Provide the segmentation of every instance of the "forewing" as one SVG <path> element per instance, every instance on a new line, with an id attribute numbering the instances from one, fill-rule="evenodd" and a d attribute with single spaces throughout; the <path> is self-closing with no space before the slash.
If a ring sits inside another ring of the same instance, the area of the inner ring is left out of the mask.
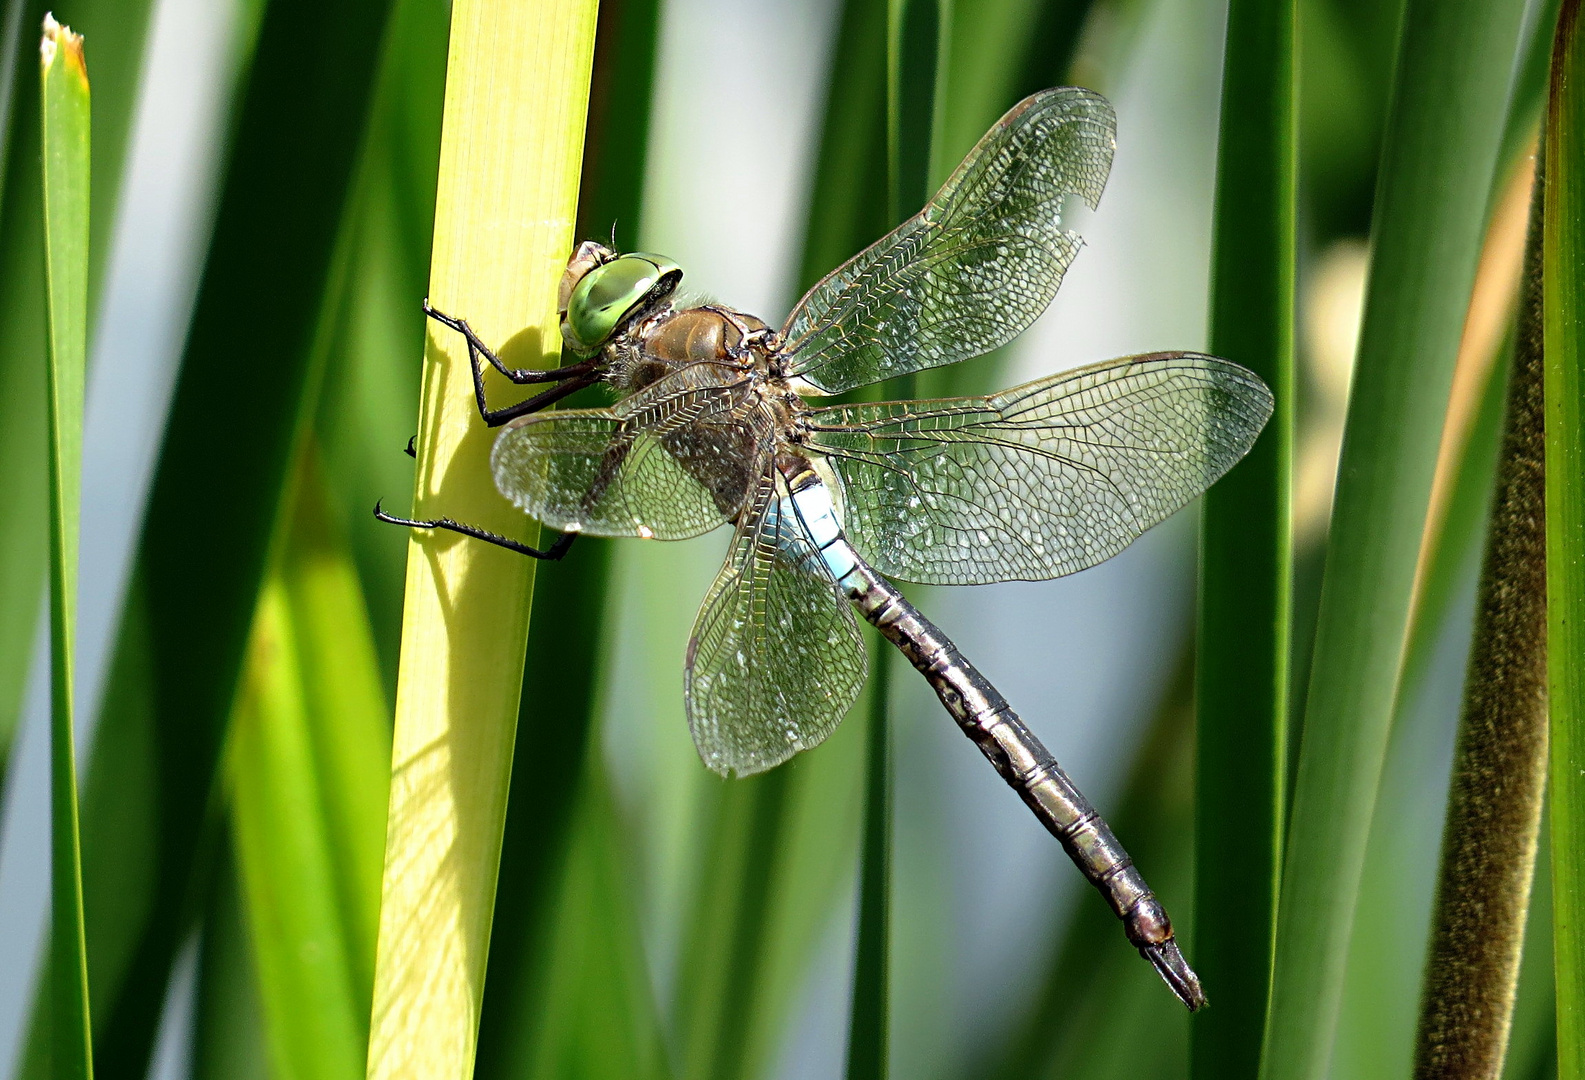
<path id="1" fill-rule="evenodd" d="M 724 775 L 749 775 L 767 770 L 828 738 L 856 699 L 866 676 L 865 656 L 855 620 L 795 514 L 778 514 L 779 501 L 787 495 L 783 479 L 768 471 L 738 527 L 724 565 L 701 606 L 689 645 L 685 678 L 688 719 L 698 752 L 709 769 Z"/>
<path id="2" fill-rule="evenodd" d="M 1020 333 L 1049 305 L 1083 241 L 1062 219 L 1063 201 L 1074 196 L 1094 210 L 1102 193 L 1114 152 L 1115 115 L 1105 98 L 1077 87 L 1038 92 L 1015 106 L 983 138 L 924 210 L 832 272 L 800 301 L 784 329 L 790 371 L 820 391 L 834 393 L 913 371 L 953 363 L 995 349 Z"/>
<path id="3" fill-rule="evenodd" d="M 1082 570 L 1112 556 L 1209 487 L 1247 452 L 1272 412 L 1272 395 L 1258 376 L 1231 362 L 1193 353 L 1163 353 L 1113 361 L 1025 384 L 989 397 L 852 406 L 813 411 L 810 448 L 826 455 L 843 483 L 843 525 L 852 544 L 878 571 L 905 580 L 943 584 L 1046 579 Z"/>
<path id="4" fill-rule="evenodd" d="M 521 509 L 550 527 L 595 535 L 682 539 L 710 531 L 735 517 L 762 470 L 767 440 L 744 407 L 741 387 L 722 372 L 688 368 L 658 381 L 608 410 L 565 410 L 533 414 L 513 422 L 499 436 L 491 456 L 497 488 Z"/>

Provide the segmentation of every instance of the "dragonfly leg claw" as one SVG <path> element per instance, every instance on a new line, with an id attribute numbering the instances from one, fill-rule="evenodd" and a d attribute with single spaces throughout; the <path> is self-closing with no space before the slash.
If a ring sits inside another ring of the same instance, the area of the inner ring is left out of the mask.
<path id="1" fill-rule="evenodd" d="M 430 520 L 419 520 L 400 517 L 383 511 L 382 502 L 377 502 L 373 512 L 376 519 L 385 523 L 417 528 L 451 531 L 483 541 L 529 557 L 551 561 L 559 561 L 566 553 L 578 533 L 562 533 L 549 548 L 542 550 L 493 532 L 444 517 Z"/>

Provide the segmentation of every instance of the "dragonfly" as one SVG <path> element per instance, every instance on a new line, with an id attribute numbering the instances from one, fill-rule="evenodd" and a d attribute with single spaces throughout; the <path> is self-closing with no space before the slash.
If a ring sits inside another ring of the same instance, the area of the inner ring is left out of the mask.
<path id="1" fill-rule="evenodd" d="M 559 560 L 581 534 L 681 541 L 730 525 L 728 556 L 703 601 L 685 651 L 685 712 L 701 761 L 724 776 L 759 774 L 826 740 L 856 701 L 868 672 L 855 612 L 901 650 L 962 729 L 1111 905 L 1129 940 L 1191 1012 L 1207 1004 L 1200 981 L 1181 953 L 1165 910 L 1108 825 L 998 690 L 890 580 L 956 585 L 1055 578 L 1103 562 L 1199 495 L 1245 455 L 1271 414 L 1274 399 L 1259 377 L 1233 362 L 1193 352 L 1161 352 L 1108 361 L 979 397 L 825 405 L 816 399 L 982 355 L 1014 339 L 1048 307 L 1083 243 L 1070 221 L 1075 199 L 1096 210 L 1115 154 L 1115 113 L 1103 96 L 1077 87 L 1034 93 L 998 120 L 923 210 L 831 272 L 804 296 L 780 329 L 723 304 L 678 300 L 682 269 L 664 256 L 583 242 L 568 260 L 557 302 L 569 361 L 552 370 L 509 368 L 463 320 L 425 306 L 428 316 L 467 339 L 478 413 L 499 432 L 490 460 L 499 493 L 560 536 L 544 550 L 450 518 L 416 520 L 374 510 L 384 522 L 453 531 L 537 558 Z M 517 384 L 555 384 L 518 403 L 492 409 L 484 392 L 486 364 Z M 609 408 L 545 407 L 596 383 L 615 392 Z"/>

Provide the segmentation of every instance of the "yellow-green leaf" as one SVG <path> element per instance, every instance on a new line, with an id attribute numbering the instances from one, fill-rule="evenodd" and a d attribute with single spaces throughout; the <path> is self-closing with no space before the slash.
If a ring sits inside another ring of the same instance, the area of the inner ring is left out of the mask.
<path id="1" fill-rule="evenodd" d="M 533 564 L 518 556 L 449 534 L 416 535 L 410 546 L 368 1073 L 371 1078 L 418 1076 L 462 1080 L 472 1072 L 533 578 Z M 561 270 L 572 243 L 595 25 L 594 0 L 508 6 L 460 0 L 453 7 L 430 289 L 435 307 L 467 319 L 481 336 L 521 366 L 555 364 L 561 348 L 554 303 Z M 419 515 L 444 514 L 498 531 L 524 530 L 523 520 L 494 490 L 486 463 L 491 435 L 480 421 L 470 390 L 466 347 L 459 336 L 431 324 L 426 345 L 414 506 Z"/>

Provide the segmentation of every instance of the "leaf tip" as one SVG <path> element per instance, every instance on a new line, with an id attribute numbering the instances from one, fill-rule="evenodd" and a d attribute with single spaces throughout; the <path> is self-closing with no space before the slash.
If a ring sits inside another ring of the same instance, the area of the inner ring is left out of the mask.
<path id="1" fill-rule="evenodd" d="M 59 23 L 51 13 L 45 13 L 42 26 L 43 32 L 40 46 L 41 66 L 46 72 L 51 68 L 58 53 L 64 53 L 65 60 L 76 75 L 86 83 L 87 77 L 82 35 L 73 32 L 69 26 Z"/>

